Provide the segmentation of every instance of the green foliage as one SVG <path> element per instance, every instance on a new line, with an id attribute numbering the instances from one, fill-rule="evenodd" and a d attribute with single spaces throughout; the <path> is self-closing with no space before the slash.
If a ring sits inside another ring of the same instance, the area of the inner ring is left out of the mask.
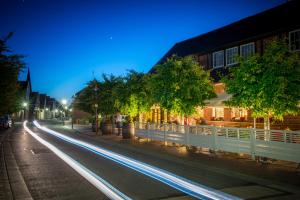
<path id="1" fill-rule="evenodd" d="M 95 79 L 91 81 L 90 81 L 84 89 L 80 91 L 76 97 L 75 98 L 73 104 L 74 102 L 74 107 L 81 110 L 91 114 L 95 114 L 95 104 L 97 104 L 99 99 L 99 94 L 100 82 Z"/>
<path id="2" fill-rule="evenodd" d="M 23 56 L 15 54 L 12 54 L 6 44 L 7 38 L 8 40 L 11 36 L 13 34 L 9 34 L 5 39 L 0 39 L 0 115 L 14 113 L 20 109 L 20 98 L 18 95 L 18 91 L 19 87 L 18 82 L 18 76 L 21 70 L 24 68 L 25 64 L 23 61 Z"/>
<path id="3" fill-rule="evenodd" d="M 121 113 L 125 114 L 129 116 L 129 121 L 132 121 L 133 118 L 137 116 L 140 112 L 144 112 L 149 110 L 152 105 L 151 96 L 151 92 L 149 84 L 149 75 L 146 75 L 142 73 L 137 72 L 133 70 L 130 70 L 129 72 L 123 80 L 124 80 L 122 85 L 116 89 L 117 95 L 118 93 L 117 103 L 119 106 Z"/>
<path id="4" fill-rule="evenodd" d="M 236 106 L 251 109 L 253 113 L 253 117 L 273 117 L 282 120 L 284 115 L 289 114 L 296 114 L 300 111 L 298 107 L 300 98 L 300 63 L 299 54 L 290 52 L 285 42 L 281 41 L 274 41 L 267 46 L 265 53 L 261 56 L 255 55 L 246 60 L 240 59 L 240 65 L 237 67 L 232 69 L 230 76 L 223 78 L 223 82 L 225 83 L 227 92 L 234 95 L 227 103 L 230 106 Z"/>
<path id="5" fill-rule="evenodd" d="M 155 67 L 156 73 L 152 75 L 151 81 L 151 85 L 153 92 L 153 98 L 155 103 L 159 104 L 162 108 L 174 113 L 181 115 L 185 115 L 189 116 L 195 113 L 195 108 L 199 106 L 203 107 L 205 104 L 205 100 L 215 97 L 214 89 L 213 84 L 210 78 L 209 72 L 204 71 L 193 57 L 187 57 L 181 58 L 173 56 L 164 63 L 160 64 Z"/>
<path id="6" fill-rule="evenodd" d="M 100 85 L 99 92 L 99 102 L 98 100 L 99 106 L 99 110 L 101 114 L 106 115 L 110 115 L 114 114 L 119 111 L 120 107 L 121 106 L 117 103 L 118 95 L 119 97 L 118 91 L 117 93 L 118 88 L 123 87 L 123 78 L 119 76 L 109 75 L 102 74 L 103 80 Z"/>

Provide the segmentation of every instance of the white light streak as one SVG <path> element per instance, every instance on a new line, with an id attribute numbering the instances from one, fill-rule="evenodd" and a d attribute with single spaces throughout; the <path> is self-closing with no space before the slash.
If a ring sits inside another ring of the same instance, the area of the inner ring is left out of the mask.
<path id="1" fill-rule="evenodd" d="M 23 126 L 26 131 L 27 132 L 33 137 L 41 143 L 48 148 L 60 158 L 64 161 L 72 168 L 98 189 L 111 199 L 118 200 L 129 200 L 131 199 L 124 194 L 119 191 L 107 182 L 82 165 L 60 150 L 53 145 L 48 142 L 40 137 L 26 126 L 27 122 L 28 121 L 24 121 Z"/>
<path id="2" fill-rule="evenodd" d="M 36 121 L 33 121 L 34 125 L 38 128 L 50 134 L 66 141 L 82 147 L 91 151 L 97 154 L 107 158 L 116 162 L 130 168 L 146 175 L 162 182 L 168 185 L 185 193 L 200 199 L 236 200 L 241 198 L 236 197 L 206 186 L 199 184 L 178 176 L 169 172 L 147 164 L 133 159 L 113 152 L 85 142 L 67 136 L 42 126 Z"/>

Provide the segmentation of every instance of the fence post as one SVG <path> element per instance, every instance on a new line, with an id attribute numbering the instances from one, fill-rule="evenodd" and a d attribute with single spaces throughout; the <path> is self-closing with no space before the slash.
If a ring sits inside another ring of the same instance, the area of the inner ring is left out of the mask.
<path id="1" fill-rule="evenodd" d="M 286 143 L 287 141 L 286 135 L 287 137 L 286 132 L 285 130 L 283 131 L 284 135 L 284 143 Z"/>
<path id="2" fill-rule="evenodd" d="M 188 124 L 185 132 L 187 133 L 185 133 L 186 139 L 186 146 L 189 146 L 189 135 L 190 127 Z"/>
<path id="3" fill-rule="evenodd" d="M 250 145 L 251 157 L 254 161 L 255 159 L 255 154 L 256 156 L 255 149 L 256 133 L 256 132 L 255 130 L 257 129 L 252 129 L 251 128 L 250 135 Z"/>
<path id="4" fill-rule="evenodd" d="M 163 124 L 164 128 L 163 126 L 164 132 L 164 145 L 167 145 L 166 138 L 166 124 Z"/>
<path id="5" fill-rule="evenodd" d="M 217 151 L 217 128 L 215 127 L 213 127 L 212 131 L 213 129 L 213 150 L 216 151 Z"/>
<path id="6" fill-rule="evenodd" d="M 147 131 L 147 139 L 148 143 L 150 140 L 150 131 L 151 127 L 149 126 L 151 126 L 149 122 L 147 122 L 147 128 L 148 126 Z"/>

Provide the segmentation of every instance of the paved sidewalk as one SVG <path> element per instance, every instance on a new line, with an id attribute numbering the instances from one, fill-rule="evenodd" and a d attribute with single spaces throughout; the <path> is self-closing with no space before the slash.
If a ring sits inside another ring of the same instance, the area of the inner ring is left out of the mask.
<path id="1" fill-rule="evenodd" d="M 0 199 L 10 199 L 27 200 L 31 200 L 32 198 L 20 170 L 13 153 L 12 148 L 9 141 L 9 135 L 13 132 L 18 128 L 13 127 L 11 129 L 3 131 L 0 132 L 1 138 L 0 140 L 1 144 L 1 150 L 0 157 L 1 161 L 0 172 Z"/>

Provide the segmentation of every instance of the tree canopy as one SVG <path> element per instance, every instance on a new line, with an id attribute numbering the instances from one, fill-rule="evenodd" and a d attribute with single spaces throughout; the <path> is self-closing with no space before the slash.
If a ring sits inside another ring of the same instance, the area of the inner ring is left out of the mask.
<path id="1" fill-rule="evenodd" d="M 231 73 L 228 77 L 223 78 L 223 82 L 225 83 L 227 92 L 234 95 L 227 103 L 228 105 L 241 107 L 252 110 L 253 117 L 261 117 L 268 118 L 272 116 L 276 119 L 282 120 L 284 115 L 289 114 L 295 114 L 299 112 L 300 89 L 300 63 L 299 54 L 289 51 L 287 44 L 283 41 L 273 41 L 267 46 L 266 50 L 262 56 L 255 55 L 247 59 L 240 59 L 240 64 L 238 67 L 230 69 Z"/>
<path id="2" fill-rule="evenodd" d="M 22 55 L 13 54 L 6 44 L 7 40 L 13 35 L 9 34 L 6 38 L 0 40 L 0 116 L 6 114 L 10 114 L 15 112 L 20 109 L 20 98 L 18 88 L 19 90 L 18 80 L 18 76 L 21 71 L 25 66 Z"/>
<path id="3" fill-rule="evenodd" d="M 152 105 L 151 96 L 151 90 L 149 84 L 149 75 L 131 70 L 130 70 L 128 74 L 124 77 L 123 78 L 123 84 L 116 90 L 118 98 L 117 99 L 117 103 L 119 106 L 121 113 L 125 114 L 129 116 L 131 121 L 134 117 L 136 117 L 140 112 L 144 112 L 149 110 Z"/>
<path id="4" fill-rule="evenodd" d="M 75 98 L 73 103 L 75 108 L 76 108 L 91 114 L 95 114 L 95 104 L 98 104 L 99 96 L 98 89 L 99 91 L 100 86 L 100 82 L 95 79 L 91 81 L 90 81 L 84 89 L 79 92 Z"/>
<path id="5" fill-rule="evenodd" d="M 210 78 L 209 72 L 203 70 L 203 69 L 194 58 L 190 56 L 182 58 L 175 56 L 171 56 L 165 63 L 159 64 L 155 67 L 156 72 L 152 75 L 151 80 L 151 85 L 153 94 L 153 98 L 154 102 L 160 105 L 164 109 L 176 114 L 189 116 L 193 114 L 197 106 L 203 107 L 205 104 L 205 100 L 215 97 L 214 89 L 213 84 Z"/>

